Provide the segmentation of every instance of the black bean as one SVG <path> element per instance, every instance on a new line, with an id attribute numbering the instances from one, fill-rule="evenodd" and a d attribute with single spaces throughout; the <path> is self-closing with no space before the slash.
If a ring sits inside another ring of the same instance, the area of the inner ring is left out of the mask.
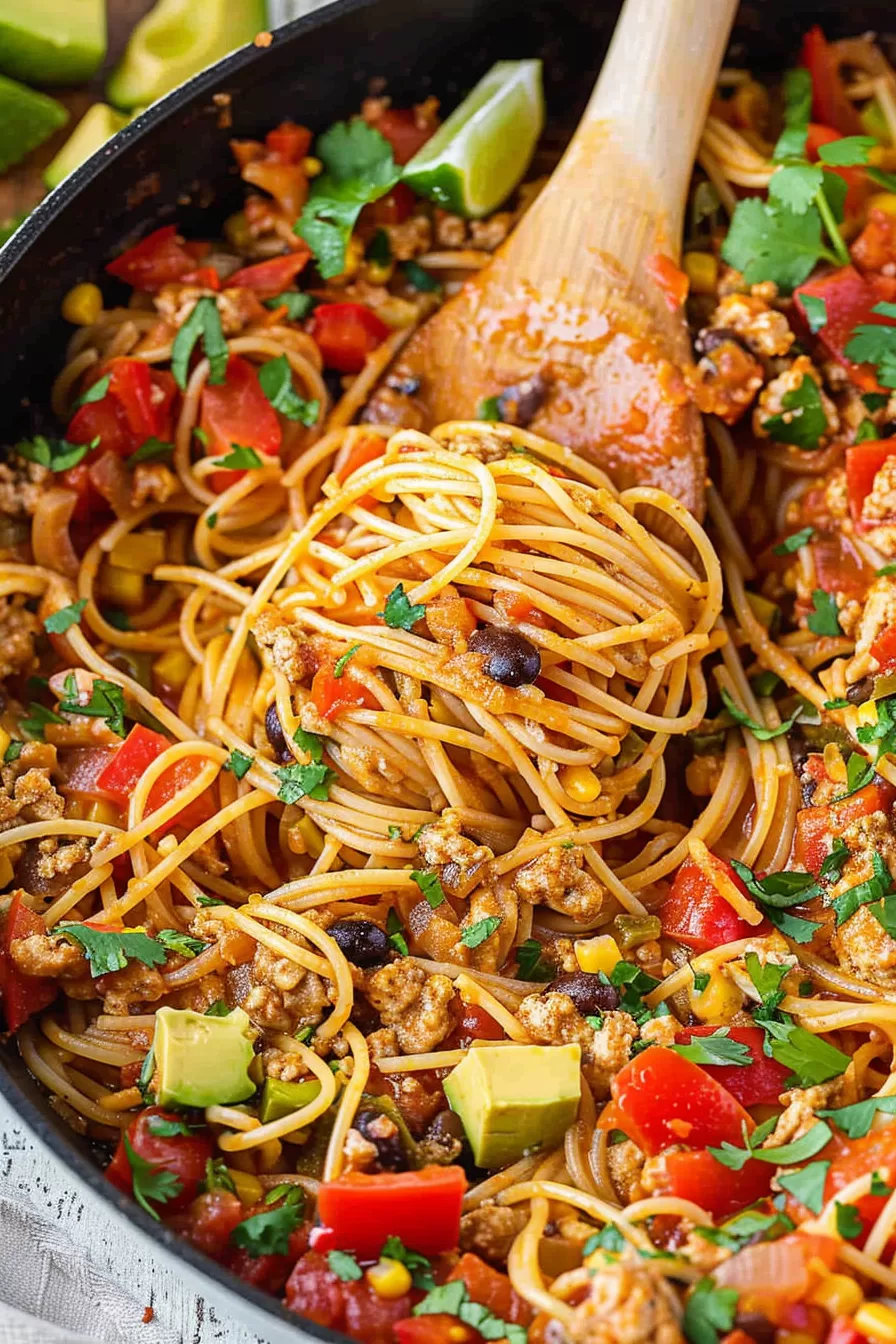
<path id="1" fill-rule="evenodd" d="M 881 425 L 879 437 L 882 439 L 887 439 L 896 435 L 896 421 L 890 420 Z"/>
<path id="2" fill-rule="evenodd" d="M 287 743 L 278 715 L 276 703 L 272 702 L 266 711 L 264 725 L 267 738 L 277 758 L 282 762 L 289 762 L 294 760 Z"/>
<path id="3" fill-rule="evenodd" d="M 425 1137 L 440 1140 L 450 1139 L 463 1141 L 465 1137 L 465 1129 L 459 1115 L 450 1110 L 444 1110 L 437 1113 L 426 1129 Z"/>
<path id="4" fill-rule="evenodd" d="M 597 974 L 580 971 L 562 975 L 547 985 L 546 992 L 566 993 L 582 1016 L 595 1015 L 616 1009 L 619 1003 L 619 993 L 615 986 L 603 982 Z"/>
<path id="5" fill-rule="evenodd" d="M 541 658 L 538 649 L 524 636 L 515 631 L 493 626 L 485 626 L 473 632 L 469 640 L 469 647 L 472 651 L 485 655 L 484 672 L 492 679 L 506 686 L 517 687 L 534 683 L 541 671 Z"/>
<path id="6" fill-rule="evenodd" d="M 360 919 L 346 919 L 334 923 L 328 930 L 348 960 L 359 967 L 366 968 L 384 964 L 390 958 L 391 946 L 386 933 L 377 925 L 371 921 Z"/>
<path id="7" fill-rule="evenodd" d="M 874 677 L 868 676 L 849 686 L 846 692 L 846 698 L 852 705 L 859 705 L 870 699 L 874 691 Z"/>
<path id="8" fill-rule="evenodd" d="M 374 1144 L 377 1150 L 377 1163 L 382 1170 L 391 1171 L 399 1171 L 408 1169 L 408 1158 L 400 1132 L 394 1122 L 381 1112 L 371 1109 L 361 1111 L 355 1116 L 354 1126 L 369 1142 Z"/>
<path id="9" fill-rule="evenodd" d="M 731 342 L 746 350 L 746 346 L 735 330 L 728 328 L 715 328 L 709 327 L 700 331 L 695 341 L 695 350 L 702 355 L 708 355 L 724 343 Z"/>

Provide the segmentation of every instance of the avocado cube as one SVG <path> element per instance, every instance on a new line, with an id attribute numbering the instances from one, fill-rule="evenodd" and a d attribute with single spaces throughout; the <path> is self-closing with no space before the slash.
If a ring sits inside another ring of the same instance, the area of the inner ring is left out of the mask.
<path id="1" fill-rule="evenodd" d="M 106 17 L 104 0 L 10 0 L 0 0 L 0 71 L 19 79 L 38 84 L 77 84 L 87 81 L 96 73 L 106 54 Z"/>
<path id="2" fill-rule="evenodd" d="M 229 1105 L 245 1100 L 257 1090 L 247 1071 L 254 1058 L 254 1034 L 248 1014 L 236 1007 L 225 1017 L 215 1017 L 165 1006 L 157 1010 L 154 1049 L 158 1076 L 157 1099 L 160 1105 L 171 1104 L 204 1108 L 214 1104 Z"/>
<path id="3" fill-rule="evenodd" d="M 321 1087 L 319 1080 L 310 1080 L 299 1082 L 290 1082 L 267 1077 L 263 1085 L 259 1114 L 260 1120 L 264 1123 L 282 1118 L 306 1106 L 319 1095 Z"/>
<path id="4" fill-rule="evenodd" d="M 53 189 L 127 123 L 127 116 L 115 111 L 106 104 L 96 103 L 90 108 L 66 142 L 44 171 L 43 178 L 48 188 Z"/>
<path id="5" fill-rule="evenodd" d="M 450 1106 L 461 1118 L 477 1166 L 495 1169 L 517 1160 L 530 1150 L 557 1146 L 576 1117 L 581 1094 L 580 1047 L 572 1044 L 560 1046 L 522 1045 L 471 1048 L 463 1061 L 444 1080 L 444 1090 Z"/>
<path id="6" fill-rule="evenodd" d="M 0 173 L 21 160 L 67 122 L 69 115 L 65 108 L 56 100 L 0 75 Z"/>

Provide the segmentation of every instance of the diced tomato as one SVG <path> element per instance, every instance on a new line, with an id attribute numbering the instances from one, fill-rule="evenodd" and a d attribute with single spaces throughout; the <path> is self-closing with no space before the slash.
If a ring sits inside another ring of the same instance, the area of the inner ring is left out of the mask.
<path id="1" fill-rule="evenodd" d="M 230 1234 L 246 1218 L 246 1207 L 236 1195 L 225 1190 L 219 1189 L 199 1194 L 187 1208 L 168 1220 L 177 1232 L 198 1249 L 217 1260 L 231 1249 Z"/>
<path id="2" fill-rule="evenodd" d="M 371 309 L 362 303 L 346 302 L 319 305 L 312 314 L 308 329 L 319 348 L 325 365 L 342 373 L 351 374 L 360 372 L 369 356 L 389 336 L 389 328 Z"/>
<path id="3" fill-rule="evenodd" d="M 896 1170 L 896 1126 L 889 1124 L 858 1139 L 846 1140 L 838 1136 L 818 1155 L 826 1158 L 834 1156 L 825 1181 L 824 1200 L 828 1202 L 855 1179 L 882 1169 Z M 868 1194 L 852 1201 L 858 1210 L 866 1233 L 883 1210 L 889 1196 Z"/>
<path id="4" fill-rule="evenodd" d="M 846 368 L 850 378 L 862 391 L 883 391 L 877 381 L 874 366 L 868 363 L 856 364 L 844 352 L 858 325 L 888 324 L 888 319 L 872 311 L 881 301 L 892 301 L 896 295 L 896 280 L 885 276 L 862 276 L 853 265 L 826 272 L 805 282 L 793 292 L 799 313 L 805 318 L 802 300 L 806 295 L 823 299 L 826 307 L 826 321 L 815 338 L 834 359 Z"/>
<path id="5" fill-rule="evenodd" d="M 312 134 L 309 129 L 290 121 L 284 121 L 265 135 L 265 144 L 268 150 L 278 155 L 284 162 L 299 163 L 308 155 L 311 146 Z"/>
<path id="6" fill-rule="evenodd" d="M 207 1132 L 195 1130 L 186 1135 L 178 1134 L 164 1136 L 153 1134 L 151 1127 L 152 1117 L 178 1122 L 183 1118 L 156 1105 L 142 1110 L 125 1131 L 134 1153 L 157 1169 L 174 1173 L 181 1185 L 176 1194 L 159 1208 L 168 1213 L 185 1208 L 197 1195 L 199 1183 L 204 1178 L 206 1163 L 213 1157 L 213 1144 Z M 133 1194 L 133 1174 L 122 1136 L 105 1176 L 118 1189 Z"/>
<path id="7" fill-rule="evenodd" d="M 461 1017 L 450 1037 L 452 1044 L 451 1048 L 467 1048 L 473 1040 L 502 1040 L 506 1034 L 498 1022 L 484 1009 L 472 1004 L 463 1004 Z"/>
<path id="8" fill-rule="evenodd" d="M 896 788 L 878 776 L 870 783 L 850 796 L 834 803 L 801 809 L 797 814 L 793 858 L 795 865 L 812 873 L 817 877 L 830 850 L 830 839 L 842 835 L 847 828 L 859 819 L 878 811 L 888 811 L 896 798 Z"/>
<path id="9" fill-rule="evenodd" d="M 176 226 L 170 225 L 156 230 L 105 267 L 107 273 L 142 291 L 157 292 L 166 284 L 179 281 L 196 268 L 196 259 L 178 238 Z"/>
<path id="10" fill-rule="evenodd" d="M 286 1307 L 317 1323 L 343 1332 L 367 1344 L 392 1344 L 394 1328 L 397 1322 L 409 1316 L 413 1305 L 422 1295 L 416 1290 L 394 1299 L 380 1298 L 365 1277 L 357 1281 L 341 1281 L 329 1267 L 326 1258 L 318 1252 L 312 1251 L 301 1256 L 295 1265 L 286 1285 Z"/>
<path id="11" fill-rule="evenodd" d="M 362 437 L 355 444 L 349 456 L 337 473 L 339 481 L 343 483 L 357 470 L 384 455 L 386 447 L 386 440 L 380 436 L 370 434 Z"/>
<path id="12" fill-rule="evenodd" d="M 851 101 L 846 95 L 840 75 L 838 62 L 819 25 L 815 25 L 804 34 L 800 63 L 811 73 L 813 90 L 812 111 L 813 119 L 827 127 L 833 127 L 842 137 L 862 133 L 861 123 Z"/>
<path id="13" fill-rule="evenodd" d="M 193 782 L 205 763 L 204 759 L 194 755 L 182 758 L 169 767 L 153 785 L 148 794 L 146 808 L 146 815 L 160 808 Z M 157 839 L 175 829 L 192 830 L 206 822 L 214 815 L 215 809 L 214 795 L 212 789 L 206 789 L 153 833 Z"/>
<path id="14" fill-rule="evenodd" d="M 871 208 L 865 226 L 850 248 L 850 252 L 856 264 L 864 271 L 880 272 L 896 263 L 896 218 L 888 212 L 878 208 Z"/>
<path id="15" fill-rule="evenodd" d="M 402 223 L 413 214 L 416 198 L 407 183 L 399 182 L 392 190 L 369 207 L 364 208 L 371 210 L 374 225 L 380 227 Z"/>
<path id="16" fill-rule="evenodd" d="M 871 522 L 863 522 L 862 515 L 864 501 L 873 489 L 875 477 L 887 460 L 896 453 L 896 439 L 870 440 L 849 445 L 846 450 L 846 476 L 849 508 L 852 519 L 860 531 L 895 521 L 894 517 L 887 517 Z"/>
<path id="17" fill-rule="evenodd" d="M 784 1088 L 785 1080 L 791 1076 L 791 1070 L 764 1053 L 765 1032 L 759 1027 L 731 1026 L 728 1030 L 728 1037 L 748 1047 L 753 1062 L 748 1065 L 701 1065 L 703 1069 L 719 1082 L 745 1107 L 761 1104 L 775 1104 Z M 693 1039 L 711 1035 L 719 1029 L 715 1026 L 708 1025 L 685 1028 L 676 1034 L 676 1043 L 683 1044 Z"/>
<path id="18" fill-rule="evenodd" d="M 111 758 L 96 779 L 97 788 L 124 809 L 128 806 L 129 799 L 146 768 L 172 744 L 165 736 L 136 723 L 120 747 L 112 753 Z"/>
<path id="19" fill-rule="evenodd" d="M 869 191 L 868 180 L 862 167 L 833 167 L 825 164 L 825 171 L 831 172 L 840 177 L 845 182 L 847 189 L 844 201 L 844 216 L 848 221 L 860 213 L 865 199 Z M 820 159 L 819 150 L 821 146 L 842 138 L 840 133 L 828 127 L 813 122 L 809 124 L 806 148 L 806 155 L 810 162 L 815 163 Z"/>
<path id="20" fill-rule="evenodd" d="M 471 1300 L 486 1307 L 495 1315 L 504 1320 L 526 1326 L 532 1319 L 532 1312 L 527 1302 L 514 1291 L 508 1276 L 489 1265 L 477 1255 L 466 1252 L 448 1276 L 448 1281 L 463 1280 Z"/>
<path id="21" fill-rule="evenodd" d="M 753 1160 L 748 1161 L 740 1172 L 735 1172 L 721 1164 L 707 1151 L 673 1151 L 665 1154 L 661 1161 L 662 1193 L 692 1201 L 712 1214 L 717 1221 L 730 1216 L 768 1194 L 774 1169 L 768 1164 Z"/>
<path id="22" fill-rule="evenodd" d="M 398 1344 L 456 1344 L 458 1329 L 458 1318 L 450 1315 L 433 1313 L 399 1320 L 393 1325 L 393 1332 Z M 483 1337 L 470 1327 L 464 1327 L 469 1333 L 469 1339 L 465 1334 L 465 1344 L 474 1344 Z"/>
<path id="23" fill-rule="evenodd" d="M 432 136 L 437 128 L 436 118 L 425 118 L 414 108 L 398 109 L 388 108 L 378 113 L 373 124 L 375 128 L 391 145 L 396 164 L 405 165 Z"/>
<path id="24" fill-rule="evenodd" d="M 157 426 L 150 367 L 144 361 L 126 358 L 115 358 L 103 367 L 109 378 L 109 395 L 117 402 L 123 412 L 127 427 L 138 445 L 156 432 Z"/>
<path id="25" fill-rule="evenodd" d="M 287 1252 L 255 1255 L 245 1249 L 232 1247 L 223 1259 L 229 1270 L 242 1280 L 266 1292 L 280 1296 L 298 1258 L 308 1249 L 308 1227 L 301 1224 L 290 1233 Z M 270 1212 L 270 1206 L 260 1203 L 243 1209 L 243 1220 L 262 1214 Z"/>
<path id="26" fill-rule="evenodd" d="M 124 458 L 134 447 L 132 437 L 127 427 L 123 412 L 116 400 L 107 394 L 101 400 L 86 404 L 77 409 L 67 428 L 66 437 L 69 442 L 77 444 L 92 444 L 98 439 L 97 451 L 110 451 Z M 86 474 L 87 462 L 86 458 L 79 466 L 83 466 Z"/>
<path id="27" fill-rule="evenodd" d="M 307 246 L 283 256 L 274 258 L 242 268 L 229 277 L 226 283 L 228 288 L 244 287 L 250 289 L 262 297 L 275 297 L 291 286 L 296 277 L 304 268 L 311 254 Z"/>
<path id="28" fill-rule="evenodd" d="M 843 594 L 846 600 L 862 600 L 875 574 L 857 549 L 852 539 L 840 533 L 818 535 L 809 543 L 815 576 L 815 584 L 826 592 Z"/>
<path id="29" fill-rule="evenodd" d="M 742 1146 L 742 1125 L 752 1132 L 754 1122 L 738 1100 L 708 1072 L 672 1050 L 657 1046 L 638 1054 L 614 1077 L 611 1087 L 614 1106 L 608 1119 L 606 1107 L 599 1121 L 600 1128 L 620 1128 L 645 1152 L 652 1156 L 673 1145 L 687 1144 L 695 1148 L 706 1148 L 726 1141 Z"/>
<path id="30" fill-rule="evenodd" d="M 177 388 L 173 377 L 168 371 L 151 369 L 144 361 L 125 357 L 118 357 L 96 367 L 91 373 L 91 386 L 108 375 L 108 389 L 100 400 L 86 403 L 77 409 L 68 426 L 66 437 L 71 443 L 88 444 L 100 441 L 83 461 L 65 473 L 66 484 L 77 490 L 86 506 L 100 497 L 89 487 L 88 468 L 106 451 L 121 457 L 128 456 L 150 437 L 170 438 L 172 405 Z"/>
<path id="31" fill-rule="evenodd" d="M 507 621 L 517 624 L 527 623 L 532 624 L 540 628 L 550 628 L 550 620 L 522 594 L 502 588 L 496 588 L 493 599 L 494 605 Z"/>
<path id="32" fill-rule="evenodd" d="M 428 1166 L 416 1171 L 371 1175 L 361 1172 L 353 1172 L 320 1186 L 318 1198 L 318 1214 L 322 1225 L 311 1232 L 314 1249 L 324 1251 L 335 1248 L 350 1250 L 363 1259 L 376 1259 L 386 1237 L 395 1234 L 411 1249 L 430 1255 L 455 1249 L 458 1245 L 461 1204 L 467 1182 L 463 1169 L 455 1166 Z"/>
<path id="33" fill-rule="evenodd" d="M 21 892 L 16 892 L 10 904 L 0 934 L 0 998 L 8 1031 L 15 1031 L 34 1014 L 51 1004 L 59 991 L 56 981 L 48 977 L 26 976 L 18 970 L 10 957 L 11 944 L 23 938 L 47 933 L 43 918 L 23 903 Z"/>
<path id="34" fill-rule="evenodd" d="M 322 666 L 315 674 L 311 688 L 311 698 L 320 715 L 326 719 L 336 718 L 344 709 L 355 707 L 375 709 L 380 706 L 371 691 L 353 676 L 349 668 L 345 669 L 339 677 L 335 677 L 334 664 Z"/>
<path id="35" fill-rule="evenodd" d="M 870 657 L 876 660 L 879 665 L 878 671 L 883 674 L 896 670 L 896 626 L 888 626 L 872 644 L 869 651 Z"/>
<path id="36" fill-rule="evenodd" d="M 211 457 L 225 456 L 236 445 L 254 449 L 258 452 L 273 457 L 279 455 L 282 439 L 280 425 L 276 413 L 262 390 L 255 367 L 241 356 L 233 355 L 228 361 L 224 383 L 217 385 L 206 383 L 201 396 L 200 426 L 207 437 L 206 454 Z M 243 469 L 226 469 L 212 472 L 209 479 L 211 489 L 219 493 L 246 475 Z"/>
<path id="37" fill-rule="evenodd" d="M 696 864 L 689 858 L 678 870 L 669 894 L 659 910 L 664 935 L 677 940 L 699 952 L 706 951 L 724 944 L 770 931 L 766 919 L 760 925 L 750 925 L 738 915 Z M 712 863 L 732 880 L 737 888 L 747 897 L 746 889 L 729 864 L 712 854 Z"/>
<path id="38" fill-rule="evenodd" d="M 665 254 L 656 253 L 646 257 L 643 267 L 663 293 L 667 304 L 672 311 L 680 309 L 688 296 L 689 282 L 687 275 Z"/>

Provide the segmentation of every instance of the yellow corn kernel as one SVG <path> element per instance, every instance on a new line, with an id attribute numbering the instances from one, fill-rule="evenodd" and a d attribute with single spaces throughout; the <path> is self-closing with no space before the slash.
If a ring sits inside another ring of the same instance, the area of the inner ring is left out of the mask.
<path id="1" fill-rule="evenodd" d="M 110 563 L 126 570 L 145 575 L 151 574 L 155 567 L 163 563 L 165 558 L 165 534 L 160 531 L 149 530 L 144 532 L 127 534 L 116 542 L 109 553 Z"/>
<path id="2" fill-rule="evenodd" d="M 685 253 L 682 262 L 683 269 L 689 280 L 690 292 L 704 294 L 714 294 L 718 278 L 718 260 L 712 253 L 695 251 Z"/>
<path id="3" fill-rule="evenodd" d="M 574 802 L 583 803 L 591 803 L 597 799 L 601 791 L 600 781 L 591 768 L 586 766 L 568 766 L 561 769 L 559 773 L 560 783 Z"/>
<path id="4" fill-rule="evenodd" d="M 361 240 L 355 235 L 351 235 L 345 253 L 345 263 L 343 271 L 338 279 L 349 279 L 355 276 L 364 257 L 364 246 Z"/>
<path id="5" fill-rule="evenodd" d="M 862 1290 L 854 1279 L 844 1274 L 825 1272 L 824 1276 L 809 1297 L 810 1303 L 820 1306 L 833 1317 L 850 1316 L 858 1309 L 863 1300 Z"/>
<path id="6" fill-rule="evenodd" d="M 871 726 L 876 724 L 878 719 L 877 706 L 876 702 L 871 699 L 858 706 L 856 713 L 856 726 Z"/>
<path id="7" fill-rule="evenodd" d="M 365 1272 L 371 1286 L 379 1297 L 389 1300 L 401 1297 L 409 1291 L 412 1285 L 411 1275 L 405 1265 L 393 1259 L 383 1258 Z"/>
<path id="8" fill-rule="evenodd" d="M 896 193 L 886 192 L 879 192 L 874 194 L 869 198 L 868 203 L 869 210 L 875 208 L 881 210 L 890 215 L 896 215 Z"/>
<path id="9" fill-rule="evenodd" d="M 195 665 L 189 654 L 183 649 L 171 649 L 162 654 L 152 665 L 153 674 L 162 684 L 171 689 L 179 691 L 183 689 Z"/>
<path id="10" fill-rule="evenodd" d="M 67 292 L 62 301 L 61 310 L 63 318 L 74 325 L 88 326 L 97 321 L 103 309 L 103 298 L 100 290 L 95 284 L 85 282 L 75 286 Z"/>
<path id="11" fill-rule="evenodd" d="M 6 730 L 0 727 L 0 759 L 4 756 L 7 749 L 11 741 L 11 736 Z"/>
<path id="12" fill-rule="evenodd" d="M 464 1344 L 472 1338 L 472 1333 L 469 1328 L 461 1324 L 449 1326 L 447 1333 L 448 1337 L 452 1342 L 452 1344 Z"/>
<path id="13" fill-rule="evenodd" d="M 734 983 L 720 971 L 716 971 L 711 974 L 710 982 L 702 993 L 697 994 L 693 993 L 693 981 L 688 993 L 690 1006 L 695 1015 L 705 1022 L 723 1024 L 728 1023 L 743 1006 L 744 996 Z"/>
<path id="14" fill-rule="evenodd" d="M 0 851 L 0 885 L 4 888 L 8 886 L 13 880 L 14 872 L 12 863 L 6 851 Z"/>
<path id="15" fill-rule="evenodd" d="M 115 604 L 127 608 L 134 609 L 143 606 L 145 581 L 143 575 L 112 564 L 106 564 L 101 571 L 100 588 L 103 596 Z"/>
<path id="16" fill-rule="evenodd" d="M 462 726 L 444 702 L 438 697 L 433 697 L 429 708 L 430 718 L 434 721 L 443 725 L 458 727 Z"/>
<path id="17" fill-rule="evenodd" d="M 321 160 L 313 156 L 307 156 L 303 161 L 303 165 L 306 177 L 311 178 L 318 176 L 323 172 L 323 165 Z"/>
<path id="18" fill-rule="evenodd" d="M 264 1195 L 264 1188 L 258 1178 L 254 1175 L 237 1169 L 233 1167 L 227 1167 L 228 1172 L 233 1182 L 236 1193 L 243 1204 L 251 1205 L 260 1201 Z"/>
<path id="19" fill-rule="evenodd" d="M 304 843 L 305 851 L 314 858 L 319 857 L 323 849 L 324 838 L 322 833 L 310 817 L 306 813 L 296 824 L 296 829 Z"/>
<path id="20" fill-rule="evenodd" d="M 575 954 L 581 970 L 593 974 L 603 972 L 608 975 L 622 959 L 622 954 L 614 938 L 609 935 L 601 935 L 588 939 L 580 939 L 575 944 Z"/>
<path id="21" fill-rule="evenodd" d="M 394 261 L 383 262 L 371 261 L 366 262 L 366 277 L 369 282 L 373 284 L 382 285 L 388 283 L 392 276 L 394 271 Z"/>
<path id="22" fill-rule="evenodd" d="M 103 825 L 109 825 L 118 826 L 121 821 L 121 812 L 110 800 L 94 799 L 88 806 L 85 819 Z"/>
<path id="23" fill-rule="evenodd" d="M 853 1322 L 857 1330 L 864 1334 L 877 1344 L 896 1344 L 896 1310 L 878 1302 L 871 1302 L 861 1305 L 853 1316 Z"/>

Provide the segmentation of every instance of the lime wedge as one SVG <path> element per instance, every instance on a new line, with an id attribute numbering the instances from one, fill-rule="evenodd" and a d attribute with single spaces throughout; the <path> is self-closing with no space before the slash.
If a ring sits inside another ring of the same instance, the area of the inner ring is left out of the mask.
<path id="1" fill-rule="evenodd" d="M 497 61 L 404 169 L 402 177 L 414 190 L 447 209 L 470 217 L 480 217 L 497 208 L 524 176 L 545 120 L 540 60 Z"/>

